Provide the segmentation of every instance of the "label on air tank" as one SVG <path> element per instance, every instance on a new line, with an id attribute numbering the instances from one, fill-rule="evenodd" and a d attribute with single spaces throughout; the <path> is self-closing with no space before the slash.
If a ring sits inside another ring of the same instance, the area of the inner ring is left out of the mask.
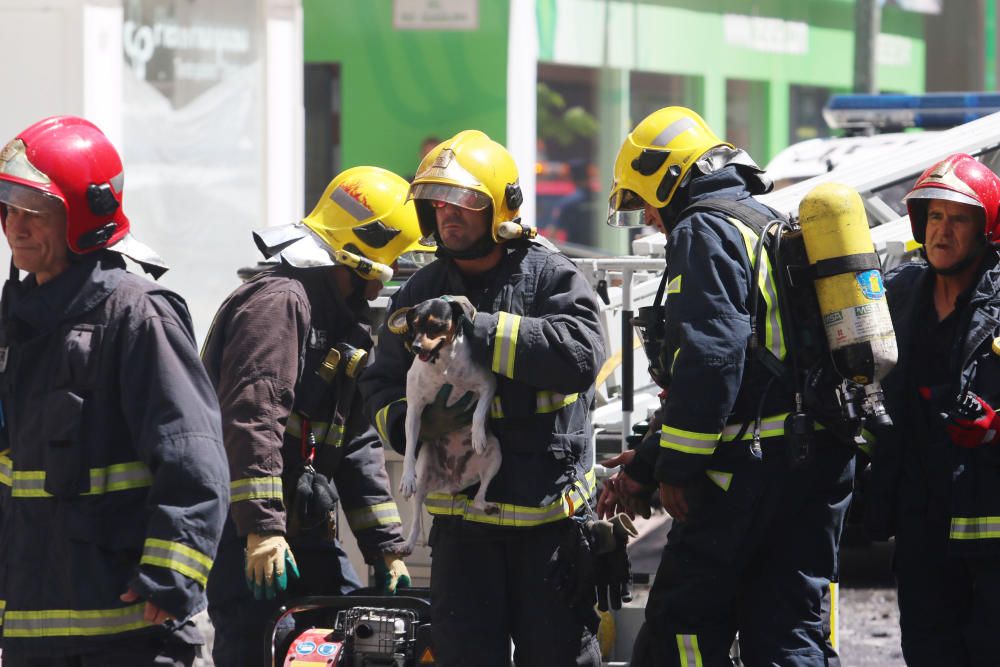
<path id="1" fill-rule="evenodd" d="M 884 298 L 870 303 L 854 306 L 830 313 L 824 316 L 824 325 L 831 350 L 857 343 L 892 337 L 892 323 L 888 306 Z"/>
<path id="2" fill-rule="evenodd" d="M 870 270 L 862 272 L 856 274 L 856 279 L 863 295 L 870 300 L 878 300 L 882 298 L 884 294 L 884 287 L 880 270 Z"/>

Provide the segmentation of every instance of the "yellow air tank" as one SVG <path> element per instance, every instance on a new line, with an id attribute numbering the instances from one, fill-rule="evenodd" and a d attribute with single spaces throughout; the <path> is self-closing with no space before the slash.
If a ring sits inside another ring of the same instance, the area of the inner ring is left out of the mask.
<path id="1" fill-rule="evenodd" d="M 864 387 L 871 414 L 878 421 L 886 421 L 880 383 L 897 362 L 897 348 L 879 263 L 872 242 L 867 218 L 860 195 L 850 187 L 836 183 L 824 183 L 811 190 L 800 203 L 799 219 L 826 335 L 835 369 L 844 378 Z"/>

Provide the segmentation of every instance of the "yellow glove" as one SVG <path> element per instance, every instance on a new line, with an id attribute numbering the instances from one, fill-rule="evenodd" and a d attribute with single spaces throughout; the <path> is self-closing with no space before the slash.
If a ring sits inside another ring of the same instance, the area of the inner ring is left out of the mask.
<path id="1" fill-rule="evenodd" d="M 375 565 L 376 585 L 383 593 L 391 595 L 396 593 L 398 587 L 407 588 L 411 586 L 411 580 L 406 565 L 397 554 L 384 553 L 381 559 L 376 561 Z"/>
<path id="2" fill-rule="evenodd" d="M 299 573 L 290 548 L 283 535 L 275 534 L 250 533 L 247 537 L 247 544 L 245 556 L 245 571 L 248 588 L 253 592 L 256 599 L 274 599 L 279 591 L 287 590 L 288 575 L 298 579 Z"/>

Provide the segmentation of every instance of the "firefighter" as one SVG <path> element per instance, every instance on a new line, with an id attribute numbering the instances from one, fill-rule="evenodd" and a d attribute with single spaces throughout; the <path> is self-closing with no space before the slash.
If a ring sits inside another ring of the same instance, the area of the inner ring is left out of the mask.
<path id="1" fill-rule="evenodd" d="M 601 664 L 597 646 L 577 614 L 543 581 L 547 563 L 571 524 L 569 517 L 585 508 L 594 491 L 590 415 L 594 381 L 605 355 L 595 293 L 573 264 L 551 247 L 532 240 L 517 215 L 522 199 L 515 162 L 505 148 L 477 130 L 466 130 L 439 144 L 424 157 L 410 188 L 423 234 L 436 240 L 438 259 L 412 276 L 393 297 L 390 313 L 442 295 L 467 299 L 472 306 L 467 341 L 474 360 L 498 375 L 490 428 L 500 441 L 503 462 L 485 498 L 499 507 L 494 514 L 472 507 L 473 487 L 455 496 L 432 492 L 425 505 L 434 518 L 427 542 L 432 546 L 431 593 L 435 653 L 440 665 L 509 665 L 511 639 L 517 665 L 573 665 L 579 653 L 583 664 Z M 367 407 L 384 441 L 404 453 L 405 376 L 413 358 L 401 334 L 382 327 L 374 361 L 361 381 Z M 448 432 L 470 422 L 473 401 L 443 393 L 422 413 L 422 434 Z"/>
<path id="2" fill-rule="evenodd" d="M 45 119 L 27 128 L 0 151 L 0 217 L 12 254 L 11 275 L 3 290 L 0 323 L 0 638 L 4 667 L 144 664 L 191 665 L 202 639 L 190 618 L 205 607 L 204 589 L 220 537 L 228 499 L 228 481 L 216 397 L 199 361 L 187 305 L 178 295 L 126 271 L 123 253 L 158 278 L 166 268 L 155 254 L 132 237 L 123 206 L 123 164 L 111 143 L 97 127 L 81 118 L 65 116 Z"/>
<path id="3" fill-rule="evenodd" d="M 635 642 L 632 665 L 731 665 L 729 651 L 737 630 L 744 665 L 823 666 L 837 659 L 829 644 L 822 611 L 830 582 L 835 578 L 839 540 L 852 485 L 853 451 L 818 430 L 808 460 L 792 460 L 784 418 L 794 409 L 792 392 L 764 363 L 765 356 L 783 363 L 788 354 L 769 261 L 764 252 L 755 271 L 752 258 L 758 236 L 740 216 L 704 209 L 713 201 L 772 219 L 778 216 L 753 198 L 770 189 L 770 182 L 746 153 L 717 137 L 700 116 L 685 107 L 667 107 L 648 115 L 626 138 L 616 159 L 608 223 L 616 227 L 644 223 L 666 234 L 665 328 L 655 374 L 665 389 L 657 421 L 663 425 L 633 449 L 604 464 L 625 466 L 609 482 L 597 509 L 604 516 L 618 506 L 627 510 L 657 487 L 662 504 L 674 520 L 646 607 L 646 621 Z"/>
<path id="4" fill-rule="evenodd" d="M 209 613 L 216 630 L 213 656 L 219 667 L 253 664 L 266 626 L 287 595 L 341 595 L 362 586 L 338 540 L 337 506 L 340 502 L 366 563 L 375 567 L 379 587 L 390 593 L 410 582 L 400 552 L 403 543 L 399 513 L 390 492 L 381 443 L 362 412 L 356 381 L 371 345 L 369 300 L 376 298 L 401 254 L 420 249 L 419 228 L 412 204 L 406 203 L 407 182 L 382 168 L 363 166 L 346 170 L 333 179 L 311 214 L 299 223 L 257 231 L 254 239 L 265 257 L 277 256 L 281 263 L 256 275 L 232 293 L 219 309 L 203 350 L 203 359 L 218 393 L 222 411 L 224 440 L 232 479 L 232 502 L 217 564 L 209 581 Z"/>
<path id="5" fill-rule="evenodd" d="M 925 263 L 906 263 L 887 277 L 887 292 L 899 348 L 899 363 L 884 385 L 895 429 L 879 433 L 872 464 L 872 492 L 867 519 L 874 537 L 885 539 L 895 534 L 894 568 L 897 580 L 903 655 L 907 665 L 983 666 L 996 664 L 995 630 L 1000 626 L 1000 467 L 1000 423 L 992 406 L 1000 405 L 1000 273 L 998 265 L 1000 177 L 970 156 L 957 153 L 926 170 L 905 198 L 914 239 L 923 244 Z"/>

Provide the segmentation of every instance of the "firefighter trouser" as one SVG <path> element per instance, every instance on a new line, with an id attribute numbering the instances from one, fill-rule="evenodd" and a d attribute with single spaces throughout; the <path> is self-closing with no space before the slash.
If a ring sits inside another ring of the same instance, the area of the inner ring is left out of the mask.
<path id="1" fill-rule="evenodd" d="M 996 635 L 1000 627 L 1000 559 L 995 552 L 978 556 L 966 556 L 949 553 L 948 536 L 951 522 L 944 512 L 946 502 L 937 508 L 937 516 L 928 516 L 927 494 L 923 491 L 914 499 L 904 486 L 896 523 L 894 566 L 897 582 L 903 656 L 909 667 L 941 666 L 958 667 L 984 667 L 998 665 Z"/>
<path id="2" fill-rule="evenodd" d="M 432 553 L 431 587 L 432 629 L 438 667 L 507 667 L 510 663 L 510 643 L 514 642 L 514 659 L 517 667 L 599 667 L 601 663 L 597 642 L 567 605 L 544 579 L 548 561 L 560 543 L 569 521 L 562 521 L 530 528 L 497 528 L 453 518 L 435 518 L 429 537 Z"/>
<path id="3" fill-rule="evenodd" d="M 830 582 L 836 579 L 839 541 L 853 483 L 853 451 L 824 437 L 818 441 L 810 460 L 792 471 L 783 448 L 783 437 L 763 440 L 763 457 L 756 457 L 747 443 L 722 442 L 707 464 L 712 476 L 704 475 L 684 488 L 690 515 L 685 523 L 674 522 L 646 607 L 646 622 L 637 637 L 631 665 L 646 667 L 731 667 L 729 652 L 737 631 L 744 666 L 809 667 L 840 664 L 829 642 L 829 622 L 824 613 Z"/>
<path id="4" fill-rule="evenodd" d="M 195 659 L 198 647 L 181 638 L 178 633 L 169 632 L 164 628 L 158 628 L 152 632 L 144 632 L 138 635 L 109 641 L 106 646 L 76 655 L 64 656 L 24 656 L 5 650 L 0 661 L 4 667 L 132 667 L 139 665 L 154 667 L 191 667 Z"/>
<path id="5" fill-rule="evenodd" d="M 242 667 L 264 664 L 264 652 L 271 642 L 271 623 L 281 605 L 296 597 L 323 595 L 344 595 L 362 586 L 344 550 L 335 542 L 292 539 L 289 543 L 300 573 L 299 579 L 289 578 L 289 590 L 275 600 L 256 600 L 247 585 L 245 574 L 245 539 L 238 536 L 231 519 L 227 520 L 222 540 L 208 583 L 209 615 L 215 629 L 213 656 L 216 667 Z M 285 625 L 278 629 L 279 638 L 292 630 L 293 620 L 287 617 Z"/>

